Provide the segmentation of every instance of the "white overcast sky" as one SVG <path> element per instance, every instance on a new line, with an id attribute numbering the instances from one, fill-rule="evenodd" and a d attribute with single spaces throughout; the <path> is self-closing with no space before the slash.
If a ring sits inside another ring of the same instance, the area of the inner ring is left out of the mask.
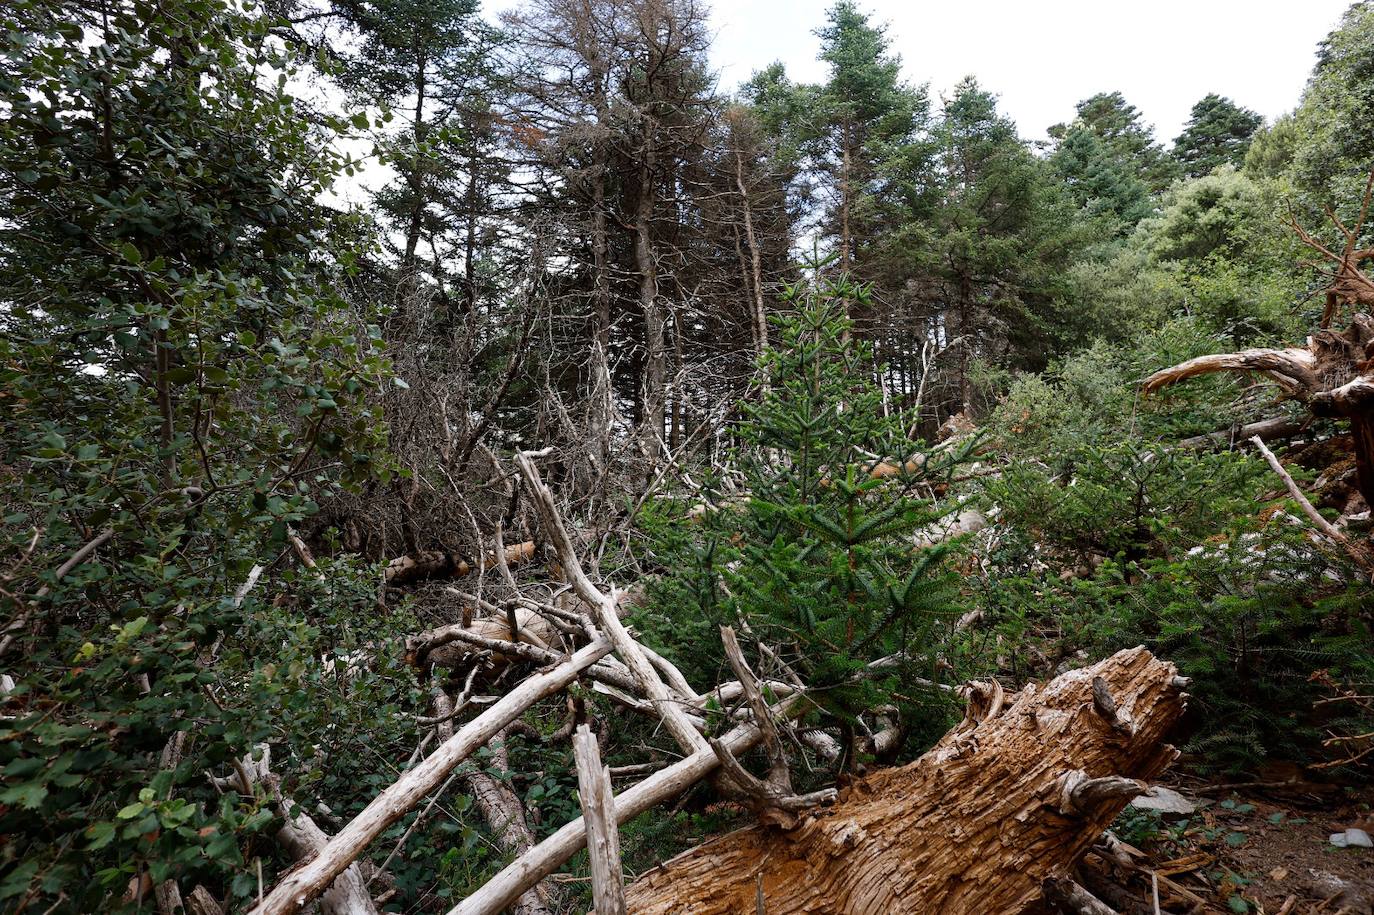
<path id="1" fill-rule="evenodd" d="M 1002 109 L 1016 121 L 1025 139 L 1044 139 L 1047 127 L 1072 118 L 1076 102 L 1099 91 L 1120 90 L 1166 143 L 1179 133 L 1193 104 L 1208 92 L 1217 92 L 1272 119 L 1295 106 L 1314 62 L 1317 45 L 1338 23 L 1350 0 L 962 0 L 860 0 L 860 8 L 888 24 L 893 50 L 902 56 L 905 76 L 911 83 L 929 82 L 935 99 L 969 73 L 1001 98 Z M 820 81 L 826 66 L 817 60 L 819 41 L 813 31 L 824 22 L 830 0 L 714 0 L 712 20 L 716 32 L 713 52 L 722 90 L 730 90 L 775 59 L 783 61 L 794 81 Z"/>

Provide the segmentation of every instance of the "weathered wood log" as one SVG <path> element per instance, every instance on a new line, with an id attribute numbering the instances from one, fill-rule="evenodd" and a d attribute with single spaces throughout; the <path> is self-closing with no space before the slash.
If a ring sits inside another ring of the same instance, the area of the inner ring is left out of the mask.
<path id="1" fill-rule="evenodd" d="M 558 632 L 551 623 L 528 608 L 513 608 L 511 612 L 470 618 L 466 623 L 455 623 L 425 631 L 406 640 L 406 659 L 409 664 L 422 669 L 432 665 L 447 668 L 459 667 L 475 649 L 490 651 L 495 660 L 506 662 L 510 660 L 510 652 L 525 660 L 539 660 L 541 654 L 551 654 L 549 646 L 558 644 Z M 508 645 L 507 651 L 499 651 L 493 646 L 497 641 Z M 530 651 L 521 650 L 520 645 L 531 647 Z M 516 631 L 512 638 L 512 622 Z"/>
<path id="2" fill-rule="evenodd" d="M 609 769 L 602 765 L 598 743 L 585 721 L 578 726 L 574 736 L 574 747 L 581 803 L 586 829 L 594 904 L 599 915 L 626 915 L 623 873 L 621 863 L 618 827 L 616 822 L 614 801 Z"/>
<path id="3" fill-rule="evenodd" d="M 344 869 L 327 889 L 320 895 L 319 908 L 321 915 L 377 915 L 378 909 L 368 890 L 367 884 L 357 863 L 353 863 Z M 329 842 L 329 838 L 310 816 L 297 807 L 287 811 L 283 804 L 284 824 L 276 836 L 278 842 L 297 862 L 307 862 L 318 857 Z"/>
<path id="4" fill-rule="evenodd" d="M 480 563 L 443 550 L 433 550 L 395 558 L 388 563 L 383 572 L 385 584 L 398 587 L 433 578 L 461 578 L 476 570 L 480 566 L 495 569 L 498 564 L 498 557 L 494 552 L 486 555 Z M 536 554 L 533 540 L 505 547 L 504 558 L 507 565 L 515 565 L 529 560 Z"/>
<path id="5" fill-rule="evenodd" d="M 835 807 L 815 813 L 790 832 L 756 825 L 711 841 L 653 870 L 631 887 L 626 902 L 637 915 L 689 912 L 702 915 L 755 911 L 760 884 L 768 915 L 795 913 L 849 913 L 853 915 L 942 912 L 948 915 L 1022 912 L 1044 898 L 1049 881 L 1066 880 L 1074 865 L 1141 786 L 1129 780 L 1154 778 L 1178 755 L 1162 740 L 1183 711 L 1185 696 L 1175 682 L 1176 668 L 1136 647 L 1088 668 L 1067 673 L 1043 687 L 1029 686 L 1008 702 L 972 703 L 970 715 L 919 760 L 905 767 L 882 771 L 845 789 Z M 1109 721 L 1094 698 L 1094 680 L 1099 678 L 1118 713 Z"/>
<path id="6" fill-rule="evenodd" d="M 1289 438 L 1299 434 L 1308 427 L 1308 423 L 1286 417 L 1276 417 L 1257 421 L 1180 440 L 1178 446 L 1191 449 L 1224 448 L 1241 446 L 1256 438 L 1266 441 Z"/>
<path id="7" fill-rule="evenodd" d="M 1092 894 L 1089 890 L 1070 880 L 1051 880 L 1046 887 L 1046 896 L 1063 911 L 1080 915 L 1119 915 L 1116 911 Z"/>
<path id="8" fill-rule="evenodd" d="M 197 885 L 193 890 L 187 900 L 188 910 L 192 915 L 224 915 L 224 910 L 204 886 Z"/>
<path id="9" fill-rule="evenodd" d="M 1374 501 L 1374 319 L 1362 313 L 1354 315 L 1348 328 L 1341 334 L 1324 328 L 1311 336 L 1305 349 L 1257 350 L 1202 356 L 1156 372 L 1144 381 L 1142 389 L 1146 394 L 1199 375 L 1225 371 L 1260 371 L 1274 381 L 1288 398 L 1304 403 L 1313 416 L 1343 418 L 1349 421 L 1354 442 L 1360 492 L 1371 505 Z"/>
<path id="10" fill-rule="evenodd" d="M 1203 355 L 1155 372 L 1142 385 L 1144 392 L 1150 394 L 1164 387 L 1205 374 L 1227 371 L 1252 371 L 1265 374 L 1287 394 L 1294 397 L 1302 397 L 1311 393 L 1318 386 L 1317 357 L 1308 349 L 1288 348 L 1283 350 L 1269 349 L 1253 349 L 1232 353 Z"/>

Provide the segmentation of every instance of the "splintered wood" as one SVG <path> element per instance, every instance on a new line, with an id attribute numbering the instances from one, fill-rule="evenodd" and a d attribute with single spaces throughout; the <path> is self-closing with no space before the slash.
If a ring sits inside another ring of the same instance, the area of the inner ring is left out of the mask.
<path id="1" fill-rule="evenodd" d="M 835 807 L 814 813 L 791 832 L 757 826 L 736 831 L 679 856 L 643 876 L 628 892 L 629 910 L 640 915 L 683 913 L 706 915 L 757 911 L 759 886 L 768 915 L 833 912 L 860 915 L 939 912 L 948 915 L 1021 912 L 1043 899 L 1048 888 L 1059 884 L 1141 785 L 1126 791 L 1121 780 L 1154 778 L 1177 756 L 1162 739 L 1184 710 L 1185 698 L 1174 667 L 1140 648 L 1124 651 L 1092 667 L 1067 673 L 1041 688 L 1027 687 L 998 712 L 994 701 L 985 720 L 969 717 L 915 763 L 878 773 L 845 789 Z M 1094 681 L 1101 679 L 1097 690 L 1110 692 L 1115 713 L 1108 716 L 1094 698 Z M 1106 790 L 1109 777 L 1119 790 Z"/>

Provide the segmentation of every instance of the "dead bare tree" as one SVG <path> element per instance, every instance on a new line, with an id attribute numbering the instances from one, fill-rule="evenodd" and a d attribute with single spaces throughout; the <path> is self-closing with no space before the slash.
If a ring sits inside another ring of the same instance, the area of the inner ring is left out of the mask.
<path id="1" fill-rule="evenodd" d="M 1148 394 L 1192 377 L 1215 372 L 1254 372 L 1277 384 L 1284 397 L 1302 403 L 1314 416 L 1344 419 L 1350 424 L 1360 491 L 1368 505 L 1374 506 L 1374 320 L 1367 313 L 1355 311 L 1343 333 L 1329 327 L 1344 305 L 1359 308 L 1374 306 L 1374 282 L 1359 269 L 1362 262 L 1374 256 L 1374 250 L 1355 247 L 1365 228 L 1374 189 L 1374 170 L 1370 173 L 1357 222 L 1348 228 L 1332 210 L 1327 216 L 1346 241 L 1339 255 L 1290 219 L 1290 223 L 1303 242 L 1337 265 L 1327 284 L 1327 305 L 1317 331 L 1309 338 L 1305 346 L 1280 349 L 1252 349 L 1231 353 L 1204 355 L 1156 372 L 1144 381 L 1143 390 Z"/>

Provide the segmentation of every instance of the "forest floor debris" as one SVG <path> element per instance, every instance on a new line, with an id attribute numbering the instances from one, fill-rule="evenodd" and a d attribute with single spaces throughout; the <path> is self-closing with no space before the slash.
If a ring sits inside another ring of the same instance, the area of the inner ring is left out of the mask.
<path id="1" fill-rule="evenodd" d="M 1124 898 L 1116 900 L 1120 912 L 1152 912 L 1152 875 L 1160 885 L 1161 911 L 1312 915 L 1366 915 L 1374 910 L 1374 849 L 1333 847 L 1328 838 L 1333 832 L 1374 827 L 1374 788 L 1275 782 L 1272 787 L 1254 787 L 1213 794 L 1201 779 L 1177 773 L 1165 779 L 1179 795 L 1198 806 L 1189 816 L 1129 808 L 1114 825 L 1114 833 L 1131 852 L 1131 866 L 1125 867 L 1101 854 L 1090 856 L 1085 866 L 1098 870 L 1099 879 L 1117 882 L 1138 905 L 1132 910 L 1122 905 Z"/>

